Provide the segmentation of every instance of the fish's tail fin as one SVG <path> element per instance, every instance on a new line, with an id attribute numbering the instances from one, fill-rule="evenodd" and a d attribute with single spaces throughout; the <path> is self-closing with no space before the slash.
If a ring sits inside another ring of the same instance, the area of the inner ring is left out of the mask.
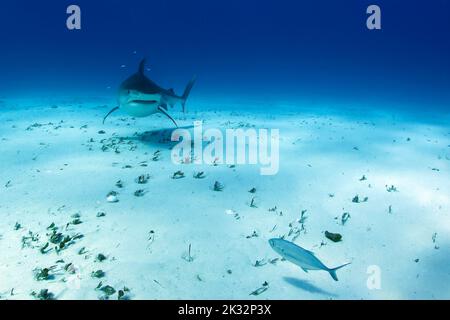
<path id="1" fill-rule="evenodd" d="M 196 78 L 196 76 L 194 76 L 192 80 L 188 83 L 183 94 L 181 98 L 182 98 L 182 107 L 184 113 L 185 111 L 185 107 L 186 101 L 194 84 L 195 84 Z"/>
<path id="2" fill-rule="evenodd" d="M 347 263 L 345 264 L 332 269 L 329 269 L 328 271 L 333 279 L 336 281 L 338 281 L 338 280 L 337 276 L 336 271 L 350 264 L 351 263 Z"/>

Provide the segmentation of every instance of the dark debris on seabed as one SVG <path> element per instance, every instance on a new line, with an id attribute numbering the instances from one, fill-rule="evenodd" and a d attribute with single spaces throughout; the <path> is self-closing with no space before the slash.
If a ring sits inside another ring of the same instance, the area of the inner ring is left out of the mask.
<path id="1" fill-rule="evenodd" d="M 83 239 L 84 235 L 80 233 L 71 233 L 67 231 L 67 227 L 75 227 L 85 222 L 78 213 L 71 216 L 71 220 L 65 225 L 65 229 L 57 226 L 53 222 L 47 229 L 47 234 L 43 236 L 29 230 L 25 231 L 20 223 L 16 222 L 13 229 L 18 232 L 22 230 L 25 234 L 22 238 L 22 248 L 38 248 L 41 254 L 55 254 L 59 257 L 65 257 L 65 251 L 76 250 L 78 255 L 86 255 L 87 260 L 94 260 L 96 268 L 90 272 L 90 277 L 101 280 L 94 289 L 98 294 L 98 298 L 104 300 L 113 299 L 126 300 L 130 298 L 130 289 L 126 287 L 112 286 L 113 279 L 109 279 L 106 265 L 112 261 L 105 253 L 89 254 L 89 249 L 84 247 L 75 249 L 76 245 Z M 78 272 L 76 266 L 71 262 L 59 259 L 55 265 L 34 268 L 33 273 L 36 281 L 44 282 L 65 277 L 59 273 L 60 269 L 67 274 L 74 274 Z M 287 232 L 279 237 L 294 242 L 300 236 L 306 233 L 306 225 L 309 215 L 306 210 L 302 210 L 298 219 L 289 223 Z M 123 148 L 127 147 L 129 151 L 134 151 L 136 147 L 122 139 L 112 138 L 100 140 L 102 151 L 113 151 L 120 154 L 119 146 Z M 258 186 L 258 194 L 256 187 L 248 186 L 243 190 L 248 192 L 247 196 L 252 199 L 244 204 L 259 211 L 256 194 L 260 195 L 261 191 Z M 48 289 L 41 289 L 30 293 L 35 299 L 48 300 L 56 299 L 56 295 Z M 259 268 L 276 264 L 285 259 L 277 258 L 270 259 L 266 258 L 254 260 L 253 267 Z M 352 215 L 346 211 L 336 217 L 335 227 L 340 228 L 347 225 Z M 343 234 L 326 230 L 324 234 L 325 238 L 334 243 L 343 242 Z M 266 281 L 249 293 L 253 296 L 263 295 L 269 288 L 269 283 Z M 258 238 L 264 238 L 264 231 L 260 232 L 254 230 L 244 237 L 250 241 L 259 241 Z M 150 183 L 151 176 L 145 173 L 135 177 L 134 182 L 140 185 Z M 112 191 L 107 194 L 106 199 L 108 203 L 115 203 L 119 201 L 119 192 Z M 192 245 L 189 244 L 187 252 L 183 253 L 182 259 L 188 262 L 193 262 Z M 177 180 L 187 177 L 183 171 L 179 170 L 170 175 L 170 179 Z M 368 202 L 369 197 L 362 197 L 355 195 L 350 202 L 358 204 Z M 215 181 L 212 187 L 212 191 L 221 192 L 225 187 L 221 182 Z M 276 206 L 268 209 L 269 213 L 275 214 L 279 217 L 283 217 L 283 211 Z M 192 172 L 193 179 L 203 179 L 207 177 L 204 171 Z M 386 191 L 391 193 L 399 192 L 397 187 L 393 185 L 385 185 Z M 157 150 L 151 157 L 152 161 L 159 161 L 162 155 L 161 151 Z M 115 188 L 126 190 L 124 180 L 118 180 L 115 184 Z M 137 197 L 143 197 L 147 191 L 138 188 L 133 194 Z M 155 232 L 151 230 L 148 236 L 148 245 L 152 244 L 155 238 Z M 435 249 L 439 249 L 436 232 L 432 236 L 432 242 Z M 236 219 L 240 219 L 239 214 L 230 209 L 227 214 L 233 215 Z M 106 216 L 106 212 L 100 211 L 95 215 L 98 219 Z M 328 193 L 329 202 L 335 200 L 335 193 Z M 203 275 L 197 274 L 196 279 L 201 282 L 206 281 Z M 362 175 L 359 181 L 368 181 L 367 175 Z M 126 164 L 122 169 L 133 169 L 132 165 Z M 147 167 L 147 162 L 140 162 L 138 166 Z M 276 223 L 269 232 L 276 231 L 278 227 Z M 13 184 L 9 180 L 4 187 L 9 187 Z M 58 267 L 58 262 L 65 262 L 62 268 Z M 226 274 L 231 275 L 233 270 L 228 269 Z M 101 130 L 97 134 L 104 135 L 105 131 Z M 392 213 L 392 206 L 389 204 L 389 213 Z M 234 164 L 228 167 L 235 170 Z M 90 143 L 95 143 L 94 139 L 90 139 Z M 320 247 L 327 244 L 322 241 Z M 312 164 L 308 164 L 308 168 L 312 168 Z M 358 152 L 358 147 L 352 148 Z M 261 200 L 261 206 L 266 205 Z M 324 235 L 317 235 L 318 239 Z M 431 169 L 436 172 L 440 169 Z M 418 257 L 415 262 L 419 262 Z"/>
<path id="2" fill-rule="evenodd" d="M 28 229 L 17 222 L 14 228 L 15 232 L 22 232 L 21 245 L 22 250 L 38 250 L 39 253 L 46 256 L 46 261 L 48 261 L 48 257 L 54 257 L 55 261 L 51 266 L 36 266 L 32 271 L 34 281 L 47 285 L 49 287 L 31 291 L 30 296 L 38 300 L 55 300 L 58 296 L 51 288 L 54 283 L 61 282 L 66 283 L 74 277 L 80 279 L 78 275 L 81 267 L 70 261 L 74 255 L 83 255 L 86 262 L 86 269 L 90 260 L 100 264 L 109 263 L 114 260 L 108 258 L 105 254 L 99 253 L 92 255 L 89 249 L 84 246 L 79 246 L 86 235 L 75 230 L 82 222 L 82 217 L 80 212 L 76 212 L 69 217 L 69 222 L 62 226 L 60 226 L 53 222 L 38 233 Z M 125 286 L 117 289 L 109 285 L 102 285 L 96 289 L 99 293 L 98 299 L 112 299 L 127 300 L 131 298 L 131 290 Z M 91 278 L 103 279 L 107 278 L 107 273 L 99 268 L 94 270 L 90 271 Z M 107 215 L 103 211 L 99 216 L 103 217 Z M 14 288 L 12 288 L 10 294 L 12 297 L 14 293 Z"/>

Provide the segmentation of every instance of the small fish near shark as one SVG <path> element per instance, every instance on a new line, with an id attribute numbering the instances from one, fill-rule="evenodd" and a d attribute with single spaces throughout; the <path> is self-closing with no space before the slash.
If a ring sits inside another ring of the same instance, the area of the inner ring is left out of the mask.
<path id="1" fill-rule="evenodd" d="M 174 119 L 168 114 L 167 109 L 168 104 L 172 107 L 179 101 L 182 105 L 183 112 L 185 112 L 185 107 L 186 101 L 195 82 L 195 77 L 188 83 L 182 96 L 176 95 L 173 89 L 164 89 L 145 76 L 144 70 L 146 61 L 144 58 L 140 63 L 138 71 L 127 79 L 120 85 L 118 93 L 118 100 L 119 106 L 114 108 L 103 118 L 103 124 L 108 116 L 120 108 L 130 115 L 136 117 L 145 117 L 159 112 L 167 116 L 178 128 L 178 126 Z"/>
<path id="2" fill-rule="evenodd" d="M 285 259 L 295 264 L 307 273 L 309 269 L 310 270 L 321 270 L 329 272 L 332 278 L 336 281 L 338 281 L 336 271 L 350 264 L 350 262 L 335 268 L 328 268 L 315 256 L 313 252 L 307 250 L 293 243 L 283 239 L 277 238 L 269 239 L 269 243 L 272 248 Z"/>

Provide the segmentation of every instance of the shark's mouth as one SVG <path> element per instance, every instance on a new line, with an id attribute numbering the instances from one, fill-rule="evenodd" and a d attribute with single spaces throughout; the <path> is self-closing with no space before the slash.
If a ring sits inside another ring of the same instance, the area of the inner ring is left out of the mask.
<path id="1" fill-rule="evenodd" d="M 155 100 L 132 100 L 130 101 L 129 102 L 129 103 L 144 104 L 155 104 L 159 101 Z"/>

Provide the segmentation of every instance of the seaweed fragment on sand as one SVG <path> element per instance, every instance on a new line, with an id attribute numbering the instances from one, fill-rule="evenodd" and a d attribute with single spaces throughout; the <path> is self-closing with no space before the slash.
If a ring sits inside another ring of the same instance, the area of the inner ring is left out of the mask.
<path id="1" fill-rule="evenodd" d="M 257 231 L 255 229 L 252 234 L 245 237 L 248 239 L 255 238 L 255 237 L 259 237 L 259 235 Z"/>
<path id="2" fill-rule="evenodd" d="M 96 217 L 98 218 L 107 216 L 106 215 L 106 213 L 104 212 L 97 212 Z"/>
<path id="3" fill-rule="evenodd" d="M 142 161 L 138 164 L 142 167 L 147 167 L 148 166 L 147 161 Z"/>
<path id="4" fill-rule="evenodd" d="M 91 277 L 96 278 L 103 278 L 105 276 L 105 272 L 102 270 L 95 270 L 97 271 L 93 271 L 91 274 Z"/>
<path id="5" fill-rule="evenodd" d="M 53 249 L 48 247 L 50 246 L 49 242 L 47 242 L 39 249 L 41 254 L 46 254 L 52 250 Z"/>
<path id="6" fill-rule="evenodd" d="M 76 218 L 75 218 L 68 224 L 77 225 L 78 225 L 82 223 L 81 219 L 78 217 Z"/>
<path id="7" fill-rule="evenodd" d="M 224 187 L 225 186 L 218 181 L 215 181 L 214 185 L 213 186 L 213 190 L 218 192 L 223 191 Z"/>
<path id="8" fill-rule="evenodd" d="M 113 289 L 113 287 L 109 285 L 106 285 L 99 288 L 100 292 L 101 291 L 108 297 L 112 295 L 117 292 L 116 291 L 114 287 Z"/>
<path id="9" fill-rule="evenodd" d="M 102 262 L 108 258 L 104 255 L 105 254 L 100 253 L 96 256 L 95 261 L 98 262 Z"/>
<path id="10" fill-rule="evenodd" d="M 171 178 L 174 179 L 180 179 L 185 177 L 185 176 L 184 172 L 183 172 L 179 170 L 180 171 L 177 171 L 173 174 Z"/>
<path id="11" fill-rule="evenodd" d="M 125 287 L 122 289 L 118 290 L 118 300 L 128 300 L 129 298 L 128 293 L 129 295 L 130 289 L 126 287 Z"/>
<path id="12" fill-rule="evenodd" d="M 437 232 L 434 232 L 432 236 L 432 241 L 434 245 L 434 249 L 438 250 L 439 248 L 439 246 L 437 244 L 437 234 L 438 236 Z"/>
<path id="13" fill-rule="evenodd" d="M 57 228 L 51 228 L 52 232 L 49 234 L 46 235 L 49 236 L 49 242 L 53 244 L 59 244 L 64 238 L 64 237 L 62 233 L 57 231 L 59 229 Z"/>
<path id="14" fill-rule="evenodd" d="M 74 236 L 66 235 L 63 238 L 58 244 L 55 248 L 56 252 L 58 253 L 61 251 L 66 249 L 70 246 L 74 244 L 76 240 L 83 238 L 83 235 L 81 234 L 75 234 Z"/>
<path id="15" fill-rule="evenodd" d="M 122 180 L 118 180 L 115 184 L 116 187 L 119 188 L 123 188 L 124 186 L 124 184 Z"/>
<path id="16" fill-rule="evenodd" d="M 334 242 L 338 242 L 342 241 L 342 235 L 338 233 L 330 233 L 332 232 L 325 231 L 325 237 Z"/>
<path id="17" fill-rule="evenodd" d="M 204 179 L 206 176 L 203 171 L 199 171 L 201 172 L 195 172 L 193 175 L 194 178 L 197 179 Z"/>
<path id="18" fill-rule="evenodd" d="M 149 181 L 150 177 L 150 175 L 148 174 L 143 174 L 141 175 L 135 179 L 135 182 L 139 184 L 145 184 Z"/>
<path id="19" fill-rule="evenodd" d="M 54 231 L 58 229 L 58 228 L 54 222 L 52 222 L 47 228 L 47 230 L 51 230 Z"/>
<path id="20" fill-rule="evenodd" d="M 260 259 L 262 260 L 256 260 L 254 264 L 252 265 L 255 267 L 261 267 L 267 264 L 268 262 L 264 259 Z"/>
<path id="21" fill-rule="evenodd" d="M 299 237 L 302 232 L 306 234 L 305 222 L 307 218 L 305 214 L 306 214 L 306 210 L 302 211 L 302 217 L 293 222 L 289 223 L 289 231 L 287 235 L 287 237 L 292 237 L 290 242 L 293 242 Z"/>
<path id="22" fill-rule="evenodd" d="M 144 195 L 148 192 L 142 189 L 138 189 L 140 190 L 136 190 L 134 193 L 134 196 L 139 197 L 145 196 Z"/>
<path id="23" fill-rule="evenodd" d="M 361 203 L 366 202 L 368 201 L 368 197 L 364 197 L 362 200 L 359 196 L 360 195 L 356 195 L 352 200 L 353 203 Z"/>
<path id="24" fill-rule="evenodd" d="M 308 218 L 307 214 L 306 216 L 307 210 L 305 209 L 301 211 L 300 217 L 298 221 L 299 223 L 303 225 L 306 221 Z"/>
<path id="25" fill-rule="evenodd" d="M 107 195 L 106 197 L 106 201 L 110 203 L 114 203 L 119 202 L 118 195 L 118 193 L 114 191 L 110 191 Z"/>
<path id="26" fill-rule="evenodd" d="M 386 191 L 391 193 L 392 192 L 398 192 L 398 189 L 393 185 L 390 186 L 386 185 Z"/>
<path id="27" fill-rule="evenodd" d="M 155 232 L 154 230 L 150 230 L 148 234 L 148 240 L 147 238 L 148 243 L 147 247 L 150 247 L 151 245 L 155 240 Z"/>
<path id="28" fill-rule="evenodd" d="M 30 295 L 39 300 L 55 300 L 55 298 L 54 294 L 47 289 L 42 289 L 38 292 L 40 293 L 36 293 L 34 290 Z"/>
<path id="29" fill-rule="evenodd" d="M 162 151 L 158 150 L 154 152 L 152 157 L 152 161 L 159 161 L 161 156 L 161 152 Z"/>
<path id="30" fill-rule="evenodd" d="M 251 208 L 257 208 L 256 201 L 256 197 L 252 197 L 252 198 L 249 205 Z"/>
<path id="31" fill-rule="evenodd" d="M 275 265 L 280 259 L 278 258 L 272 258 L 274 259 L 269 259 L 268 263 L 269 262 L 271 264 Z"/>
<path id="32" fill-rule="evenodd" d="M 341 217 L 341 224 L 343 225 L 347 224 L 346 223 L 350 218 L 351 217 L 349 213 L 348 212 L 344 212 Z"/>
<path id="33" fill-rule="evenodd" d="M 53 276 L 50 272 L 56 267 L 54 266 L 53 266 L 49 268 L 37 268 L 34 270 L 34 274 L 35 280 L 39 281 L 48 280 L 54 279 L 54 274 Z"/>
<path id="34" fill-rule="evenodd" d="M 250 295 L 258 296 L 259 295 L 263 293 L 268 290 L 269 286 L 269 285 L 267 281 L 263 283 L 262 286 L 250 293 Z"/>
<path id="35" fill-rule="evenodd" d="M 27 235 L 28 236 L 23 236 L 21 241 L 22 243 L 22 249 L 25 248 L 34 248 L 35 246 L 35 244 L 37 244 L 39 240 L 39 234 L 35 233 L 30 230 Z"/>
<path id="36" fill-rule="evenodd" d="M 188 262 L 192 262 L 194 261 L 194 257 L 191 254 L 191 244 L 190 245 L 189 243 L 188 252 L 183 254 L 182 258 Z"/>
<path id="37" fill-rule="evenodd" d="M 65 263 L 64 269 L 67 273 L 71 274 L 75 274 L 77 271 L 77 270 L 76 266 L 72 263 L 71 262 L 66 264 Z"/>

